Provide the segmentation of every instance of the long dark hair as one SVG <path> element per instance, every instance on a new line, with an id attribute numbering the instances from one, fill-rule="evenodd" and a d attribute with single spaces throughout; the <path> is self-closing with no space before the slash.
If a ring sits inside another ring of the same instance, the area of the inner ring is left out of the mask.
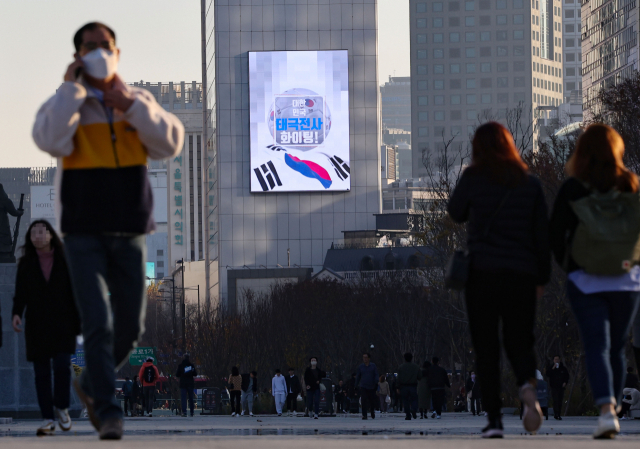
<path id="1" fill-rule="evenodd" d="M 239 369 L 235 366 L 233 366 L 231 372 L 232 370 L 232 376 L 238 376 L 239 374 Z"/>
<path id="2" fill-rule="evenodd" d="M 32 222 L 27 230 L 25 238 L 25 243 L 22 247 L 22 255 L 21 259 L 29 259 L 33 257 L 37 257 L 36 249 L 31 239 L 31 231 L 34 226 L 40 224 L 44 225 L 51 235 L 51 247 L 59 254 L 63 254 L 64 248 L 61 240 L 50 223 L 45 220 L 40 219 Z"/>
<path id="3" fill-rule="evenodd" d="M 522 160 L 516 147 L 512 134 L 502 125 L 496 122 L 489 122 L 480 126 L 476 131 L 472 143 L 472 161 L 471 166 L 485 173 L 495 182 L 514 186 L 521 183 L 528 172 L 528 167 Z"/>
<path id="4" fill-rule="evenodd" d="M 624 142 L 619 133 L 609 126 L 604 124 L 594 124 L 589 126 L 579 138 L 577 142 L 575 151 L 566 165 L 567 174 L 589 184 L 594 188 L 604 193 L 613 188 L 623 192 L 638 192 L 639 182 L 637 176 L 626 168 L 623 161 L 625 149 Z"/>

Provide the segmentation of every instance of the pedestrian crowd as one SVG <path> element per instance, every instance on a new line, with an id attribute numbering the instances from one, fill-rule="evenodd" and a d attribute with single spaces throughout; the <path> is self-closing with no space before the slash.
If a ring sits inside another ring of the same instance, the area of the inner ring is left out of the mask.
<path id="1" fill-rule="evenodd" d="M 639 379 L 626 369 L 625 346 L 632 327 L 636 361 L 640 355 L 640 319 L 635 318 L 640 302 L 640 203 L 638 178 L 623 165 L 624 141 L 614 129 L 600 123 L 588 126 L 565 167 L 568 177 L 556 194 L 550 217 L 542 185 L 528 170 L 507 128 L 493 121 L 479 127 L 473 136 L 471 164 L 463 171 L 447 206 L 453 221 L 468 224 L 466 251 L 457 251 L 447 268 L 446 284 L 464 291 L 477 366 L 465 381 L 448 374 L 436 357 L 417 366 L 411 353 L 404 354 L 404 363 L 391 375 L 380 373 L 369 352 L 346 383 L 341 379 L 334 388 L 314 356 L 300 379 L 292 366 L 286 375 L 276 369 L 270 388 L 278 416 L 286 409 L 292 414 L 304 396 L 308 416 L 317 420 L 327 395 L 335 395 L 338 412 L 361 410 L 364 421 L 395 407 L 403 409 L 407 420 L 429 417 L 439 420 L 446 405 L 446 389 L 453 388 L 453 409 L 488 418 L 482 437 L 502 438 L 500 357 L 503 346 L 518 383 L 524 429 L 533 433 L 539 429 L 551 398 L 554 418 L 560 420 L 570 375 L 559 354 L 541 375 L 533 352 L 536 304 L 550 278 L 552 255 L 566 273 L 567 295 L 580 330 L 593 397 L 600 412 L 594 438 L 613 438 L 620 430 L 619 422 L 628 412 L 640 409 Z M 154 230 L 152 193 L 147 174 L 147 160 L 177 157 L 184 144 L 184 128 L 179 119 L 162 108 L 149 91 L 129 86 L 116 74 L 120 55 L 113 29 L 94 21 L 80 28 L 73 37 L 75 54 L 56 93 L 37 111 L 32 136 L 40 149 L 60 159 L 61 240 L 49 222 L 39 219 L 30 224 L 17 273 L 12 322 L 15 332 L 25 332 L 27 360 L 33 363 L 38 401 L 44 421 L 37 431 L 40 436 L 54 433 L 56 425 L 69 432 L 70 361 L 79 333 L 83 333 L 86 367 L 72 383 L 101 439 L 121 439 L 124 413 L 152 415 L 159 372 L 152 357 L 146 360 L 133 380 L 127 378 L 123 386 L 124 412 L 115 396 L 115 372 L 125 363 L 144 330 L 146 234 Z M 258 390 L 256 371 L 243 374 L 234 366 L 227 381 L 232 416 L 253 415 L 253 400 Z M 182 415 L 194 414 L 195 367 L 187 353 L 175 373 L 180 382 Z"/>

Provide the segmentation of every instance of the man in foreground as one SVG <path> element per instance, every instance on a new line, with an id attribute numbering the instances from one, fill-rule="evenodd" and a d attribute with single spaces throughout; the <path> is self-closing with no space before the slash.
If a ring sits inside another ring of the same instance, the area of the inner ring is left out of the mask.
<path id="1" fill-rule="evenodd" d="M 145 303 L 145 234 L 154 230 L 152 192 L 147 176 L 147 158 L 162 159 L 177 155 L 183 147 L 184 127 L 176 117 L 162 109 L 148 91 L 127 86 L 117 74 L 120 50 L 116 46 L 116 33 L 103 23 L 91 22 L 79 29 L 74 36 L 75 60 L 68 66 L 63 83 L 56 92 L 38 111 L 32 133 L 35 142 L 40 149 L 60 159 L 58 198 L 61 202 L 61 227 L 77 305 L 81 316 L 87 366 L 76 384 L 76 391 L 86 406 L 92 423 L 99 432 L 101 439 L 121 439 L 123 431 L 123 412 L 115 397 L 115 372 L 127 359 L 143 330 Z"/>

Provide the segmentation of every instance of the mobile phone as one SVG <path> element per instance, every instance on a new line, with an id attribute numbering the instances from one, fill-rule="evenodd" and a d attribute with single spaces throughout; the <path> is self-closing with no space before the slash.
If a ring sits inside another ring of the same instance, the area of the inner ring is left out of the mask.
<path id="1" fill-rule="evenodd" d="M 83 70 L 83 67 L 78 67 L 75 71 L 75 78 L 77 79 L 79 77 Z"/>

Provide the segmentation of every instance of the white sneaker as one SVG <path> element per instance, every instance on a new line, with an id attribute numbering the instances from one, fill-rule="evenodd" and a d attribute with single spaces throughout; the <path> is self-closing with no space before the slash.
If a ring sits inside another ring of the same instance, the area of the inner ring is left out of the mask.
<path id="1" fill-rule="evenodd" d="M 253 417 L 254 416 L 252 412 L 250 412 L 249 415 L 251 417 Z"/>
<path id="2" fill-rule="evenodd" d="M 240 416 L 244 416 L 245 415 L 245 411 L 244 410 L 242 411 Z"/>
<path id="3" fill-rule="evenodd" d="M 617 416 L 611 413 L 607 413 L 607 414 L 600 416 L 598 420 L 598 425 L 593 435 L 593 439 L 613 439 L 620 432 L 620 428 Z"/>
<path id="4" fill-rule="evenodd" d="M 234 412 L 230 415 L 233 417 L 237 416 L 236 415 L 236 413 Z"/>
<path id="5" fill-rule="evenodd" d="M 55 435 L 56 422 L 53 420 L 49 420 L 45 419 L 41 425 L 37 430 L 37 436 Z"/>
<path id="6" fill-rule="evenodd" d="M 68 412 L 68 409 L 59 409 L 55 408 L 54 410 L 56 415 L 59 426 L 62 430 L 66 432 L 71 430 L 72 424 L 71 419 Z"/>
<path id="7" fill-rule="evenodd" d="M 314 414 L 314 419 L 319 419 L 318 414 Z"/>
<path id="8" fill-rule="evenodd" d="M 437 415 L 436 418 L 437 419 L 441 419 L 441 415 Z"/>
<path id="9" fill-rule="evenodd" d="M 542 411 L 537 400 L 537 395 L 536 388 L 528 382 L 520 388 L 519 395 L 521 401 L 524 405 L 523 412 L 523 426 L 526 431 L 534 433 L 538 431 L 542 424 Z"/>
<path id="10" fill-rule="evenodd" d="M 436 412 L 434 412 L 436 411 L 432 412 L 431 418 L 434 419 L 436 418 Z"/>

